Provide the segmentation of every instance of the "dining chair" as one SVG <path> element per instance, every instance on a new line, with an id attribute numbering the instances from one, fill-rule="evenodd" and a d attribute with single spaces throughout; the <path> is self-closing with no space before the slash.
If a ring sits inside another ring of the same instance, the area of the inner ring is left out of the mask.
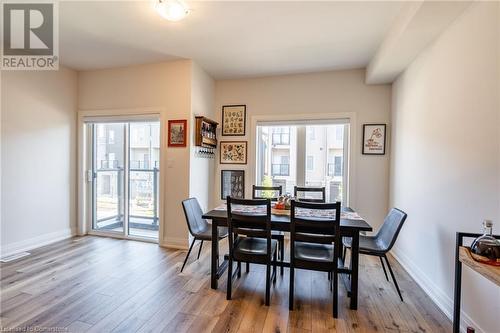
<path id="1" fill-rule="evenodd" d="M 389 281 L 386 269 L 385 268 L 383 259 L 385 259 L 388 268 L 396 289 L 401 300 L 403 303 L 403 298 L 390 264 L 386 255 L 392 248 L 407 217 L 406 213 L 396 208 L 393 208 L 386 217 L 383 224 L 378 233 L 374 236 L 360 236 L 359 241 L 359 253 L 379 257 L 387 281 Z M 343 241 L 344 249 L 342 258 L 345 259 L 346 248 L 351 248 L 352 240 L 353 239 L 344 237 Z"/>
<path id="2" fill-rule="evenodd" d="M 291 205 L 290 234 L 290 272 L 289 295 L 289 309 L 293 311 L 294 301 L 294 279 L 295 269 L 302 269 L 326 272 L 333 274 L 330 283 L 333 290 L 333 317 L 337 319 L 338 313 L 338 260 L 340 256 L 341 246 L 341 239 L 339 233 L 341 202 L 331 203 L 310 203 L 293 200 Z M 319 217 L 314 215 L 314 212 L 320 210 L 332 210 L 332 217 Z M 296 209 L 303 209 L 310 213 L 300 212 Z"/>
<path id="3" fill-rule="evenodd" d="M 277 201 L 278 197 L 282 195 L 282 186 L 260 186 L 252 185 L 252 199 L 267 199 L 261 195 L 263 191 L 271 192 L 271 198 L 268 198 L 272 201 Z M 285 261 L 284 260 L 284 233 L 280 231 L 272 230 L 271 234 L 272 238 L 278 241 L 279 248 L 278 257 L 281 262 Z M 281 265 L 280 270 L 280 274 L 283 275 L 284 271 L 283 265 Z M 249 265 L 247 262 L 246 267 L 246 271 L 249 272 Z"/>
<path id="4" fill-rule="evenodd" d="M 182 266 L 181 271 L 182 272 L 185 266 L 191 251 L 194 245 L 197 240 L 201 241 L 198 253 L 197 259 L 199 259 L 204 241 L 212 241 L 212 225 L 202 218 L 203 212 L 196 198 L 190 198 L 183 201 L 182 202 L 183 209 L 188 227 L 188 229 L 193 239 L 190 245 L 189 249 Z M 228 236 L 227 228 L 218 228 L 218 239 L 214 241 L 218 241 Z"/>
<path id="5" fill-rule="evenodd" d="M 294 197 L 298 200 L 304 202 L 326 203 L 325 187 L 304 187 L 294 186 Z M 307 198 L 305 197 L 307 193 L 319 193 L 321 197 L 319 198 Z M 299 195 L 300 192 L 304 192 L 304 197 L 301 198 Z"/>
<path id="6" fill-rule="evenodd" d="M 265 303 L 267 307 L 270 302 L 270 286 L 271 280 L 276 283 L 276 274 L 277 248 L 278 242 L 271 238 L 271 201 L 268 199 L 257 199 L 253 200 L 232 198 L 227 196 L 227 214 L 229 253 L 229 257 L 227 283 L 227 299 L 231 300 L 233 273 L 233 261 L 238 262 L 237 272 L 237 276 L 240 277 L 241 271 L 241 262 L 266 265 L 266 282 Z M 265 206 L 266 210 L 261 214 L 248 214 L 240 209 L 245 206 L 249 207 Z M 234 210 L 232 205 L 238 205 L 240 210 Z M 271 276 L 271 265 L 273 262 L 273 272 Z"/>

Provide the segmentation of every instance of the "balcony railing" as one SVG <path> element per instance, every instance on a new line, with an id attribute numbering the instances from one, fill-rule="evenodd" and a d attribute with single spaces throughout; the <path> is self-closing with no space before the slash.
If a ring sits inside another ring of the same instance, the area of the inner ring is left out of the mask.
<path id="1" fill-rule="evenodd" d="M 129 189 L 130 197 L 129 209 L 130 213 L 129 218 L 129 227 L 138 229 L 149 230 L 159 230 L 158 204 L 159 174 L 159 162 L 149 163 L 146 161 L 130 161 Z M 119 197 L 123 187 L 123 168 L 118 166 L 118 160 L 100 160 L 100 169 L 97 169 L 94 177 L 97 178 L 99 173 L 106 174 L 112 174 L 116 173 L 116 190 Z M 123 223 L 123 201 L 118 197 L 116 210 L 117 214 L 110 215 L 96 219 L 96 223 L 102 223 L 108 221 L 116 221 L 116 223 L 110 223 L 103 227 L 99 227 L 99 229 L 112 229 L 120 227 Z M 96 192 L 96 200 L 99 201 L 100 194 Z"/>
<path id="2" fill-rule="evenodd" d="M 290 166 L 289 164 L 272 164 L 272 175 L 275 176 L 289 176 L 289 172 Z"/>

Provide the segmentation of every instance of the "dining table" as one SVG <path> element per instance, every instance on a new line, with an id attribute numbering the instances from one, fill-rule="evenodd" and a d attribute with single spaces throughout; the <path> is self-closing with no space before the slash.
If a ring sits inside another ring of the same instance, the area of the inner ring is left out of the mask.
<path id="1" fill-rule="evenodd" d="M 340 223 L 340 231 L 341 237 L 346 237 L 352 239 L 350 262 L 349 266 L 346 266 L 343 258 L 339 258 L 339 271 L 350 298 L 350 308 L 356 311 L 358 304 L 358 286 L 359 264 L 359 236 L 361 232 L 369 232 L 373 230 L 369 223 L 362 218 L 352 209 L 348 207 L 342 207 Z M 218 228 L 227 227 L 227 211 L 222 204 L 202 215 L 203 218 L 212 221 L 211 263 L 211 289 L 218 289 L 218 280 L 227 268 L 228 262 L 227 255 L 223 256 L 222 262 L 220 264 L 219 246 L 218 237 L 219 233 Z M 290 218 L 289 214 L 273 209 L 271 216 L 271 229 L 277 231 L 290 232 Z M 290 263 L 279 261 L 275 263 L 279 266 L 289 267 Z"/>

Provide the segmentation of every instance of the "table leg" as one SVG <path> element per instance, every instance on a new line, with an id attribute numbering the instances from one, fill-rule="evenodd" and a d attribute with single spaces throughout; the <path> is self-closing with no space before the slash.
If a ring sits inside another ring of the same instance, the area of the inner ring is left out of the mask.
<path id="1" fill-rule="evenodd" d="M 219 250 L 218 231 L 218 227 L 217 223 L 214 219 L 212 222 L 212 230 L 211 253 L 211 288 L 213 289 L 217 289 L 218 285 L 217 280 L 218 264 Z"/>
<path id="2" fill-rule="evenodd" d="M 461 297 L 461 290 L 462 268 L 462 264 L 459 259 L 459 249 L 462 244 L 462 239 L 461 234 L 457 233 L 456 243 L 455 264 L 455 274 L 454 297 L 454 302 L 453 325 L 453 333 L 459 333 L 460 329 L 460 319 Z"/>
<path id="3" fill-rule="evenodd" d="M 351 257 L 351 290 L 350 307 L 353 311 L 357 309 L 358 297 L 358 286 L 359 252 L 359 232 L 354 232 L 352 236 Z"/>

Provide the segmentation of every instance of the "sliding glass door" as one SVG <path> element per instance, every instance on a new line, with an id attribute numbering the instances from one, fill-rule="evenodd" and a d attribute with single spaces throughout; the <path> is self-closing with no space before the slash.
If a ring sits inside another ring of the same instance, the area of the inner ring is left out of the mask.
<path id="1" fill-rule="evenodd" d="M 282 186 L 284 193 L 293 194 L 293 186 L 325 187 L 327 202 L 340 201 L 347 205 L 347 192 L 348 142 L 349 124 L 345 122 L 327 123 L 296 124 L 285 122 L 281 123 L 277 122 L 269 125 L 263 124 L 257 126 L 257 134 L 256 183 L 266 186 Z"/>
<path id="2" fill-rule="evenodd" d="M 125 179 L 125 139 L 126 123 L 102 123 L 93 125 L 93 156 L 93 190 L 94 196 L 93 229 L 120 232 L 124 232 L 124 227 L 125 207 L 124 203 Z"/>
<path id="3" fill-rule="evenodd" d="M 92 189 L 92 230 L 118 235 L 152 239 L 158 239 L 159 223 L 159 185 L 160 127 L 158 121 L 135 121 L 133 122 L 108 122 L 88 124 L 91 133 L 92 161 L 90 185 Z"/>

